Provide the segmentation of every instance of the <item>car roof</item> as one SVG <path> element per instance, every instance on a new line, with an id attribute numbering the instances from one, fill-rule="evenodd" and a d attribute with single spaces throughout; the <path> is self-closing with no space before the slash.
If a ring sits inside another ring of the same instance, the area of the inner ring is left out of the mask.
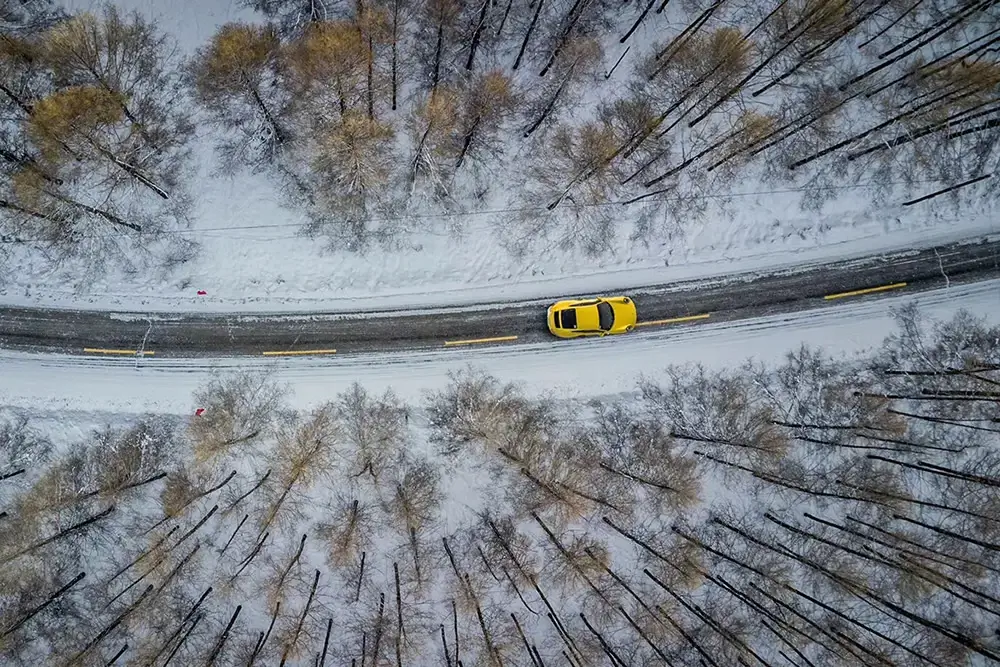
<path id="1" fill-rule="evenodd" d="M 577 330 L 589 330 L 591 331 L 599 329 L 599 314 L 596 305 L 597 302 L 589 302 L 588 305 L 580 306 L 573 308 L 576 318 Z"/>

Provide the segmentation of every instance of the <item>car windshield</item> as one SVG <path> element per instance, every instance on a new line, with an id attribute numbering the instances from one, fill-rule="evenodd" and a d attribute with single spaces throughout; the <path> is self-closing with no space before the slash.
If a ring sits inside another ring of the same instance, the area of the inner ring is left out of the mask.
<path id="1" fill-rule="evenodd" d="M 607 331 L 611 329 L 614 322 L 614 315 L 612 307 L 605 302 L 600 302 L 597 307 L 599 315 L 599 326 L 601 330 Z"/>

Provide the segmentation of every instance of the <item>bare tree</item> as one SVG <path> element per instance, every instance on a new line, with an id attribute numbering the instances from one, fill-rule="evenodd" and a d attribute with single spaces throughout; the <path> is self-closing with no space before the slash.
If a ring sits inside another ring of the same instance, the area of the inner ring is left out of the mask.
<path id="1" fill-rule="evenodd" d="M 253 451 L 259 443 L 273 434 L 280 414 L 284 407 L 285 390 L 265 374 L 248 372 L 242 372 L 216 378 L 194 393 L 195 403 L 205 411 L 192 417 L 188 425 L 188 433 L 193 443 L 196 459 L 203 462 L 213 462 L 227 457 L 237 451 Z"/>
<path id="2" fill-rule="evenodd" d="M 391 125 L 372 118 L 362 111 L 348 111 L 339 119 L 319 129 L 312 150 L 312 173 L 316 202 L 309 233 L 326 235 L 334 246 L 363 251 L 374 240 L 390 241 L 392 237 L 391 224 L 378 225 L 379 218 L 392 217 L 394 210 L 393 186 L 396 162 L 393 149 L 394 130 Z"/>
<path id="3" fill-rule="evenodd" d="M 220 27 L 209 44 L 198 51 L 190 63 L 190 78 L 198 100 L 210 113 L 214 122 L 224 133 L 219 148 L 225 169 L 234 171 L 245 167 L 258 171 L 273 162 L 292 135 L 285 122 L 286 93 L 273 83 L 282 41 L 272 27 L 230 23 Z"/>
<path id="4" fill-rule="evenodd" d="M 354 383 L 348 391 L 340 395 L 338 405 L 338 416 L 343 428 L 343 438 L 344 455 L 348 463 L 349 474 L 354 477 L 368 476 L 378 482 L 389 467 L 395 465 L 404 449 L 407 433 L 407 407 L 390 391 L 379 397 L 371 397 L 360 384 Z"/>
<path id="5" fill-rule="evenodd" d="M 342 8 L 338 7 L 339 3 L 329 0 L 243 0 L 244 4 L 260 12 L 278 24 L 283 35 L 287 37 L 300 34 L 316 24 L 322 22 L 334 20 Z"/>
<path id="6" fill-rule="evenodd" d="M 303 501 L 306 491 L 314 484 L 329 474 L 340 431 L 335 418 L 335 407 L 331 404 L 325 404 L 300 422 L 285 428 L 279 435 L 271 466 L 274 473 L 266 486 L 262 509 L 258 522 L 258 540 L 266 533 L 286 527 Z"/>

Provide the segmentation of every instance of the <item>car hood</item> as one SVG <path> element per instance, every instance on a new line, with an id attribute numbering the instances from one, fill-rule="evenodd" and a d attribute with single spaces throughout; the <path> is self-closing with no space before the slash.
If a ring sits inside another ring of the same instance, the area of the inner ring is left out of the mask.
<path id="1" fill-rule="evenodd" d="M 610 304 L 614 310 L 615 320 L 613 329 L 617 331 L 636 324 L 637 320 L 637 313 L 634 301 L 630 300 L 627 304 L 619 301 L 611 301 Z"/>

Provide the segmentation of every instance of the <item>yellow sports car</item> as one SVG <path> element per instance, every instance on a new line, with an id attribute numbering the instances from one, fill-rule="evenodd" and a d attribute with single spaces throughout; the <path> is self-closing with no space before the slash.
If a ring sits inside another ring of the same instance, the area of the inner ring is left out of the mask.
<path id="1" fill-rule="evenodd" d="M 630 298 L 623 296 L 579 300 L 566 300 L 558 302 L 549 307 L 547 318 L 549 331 L 554 335 L 561 338 L 573 338 L 585 336 L 600 336 L 630 332 L 636 326 L 637 316 L 635 304 Z"/>

